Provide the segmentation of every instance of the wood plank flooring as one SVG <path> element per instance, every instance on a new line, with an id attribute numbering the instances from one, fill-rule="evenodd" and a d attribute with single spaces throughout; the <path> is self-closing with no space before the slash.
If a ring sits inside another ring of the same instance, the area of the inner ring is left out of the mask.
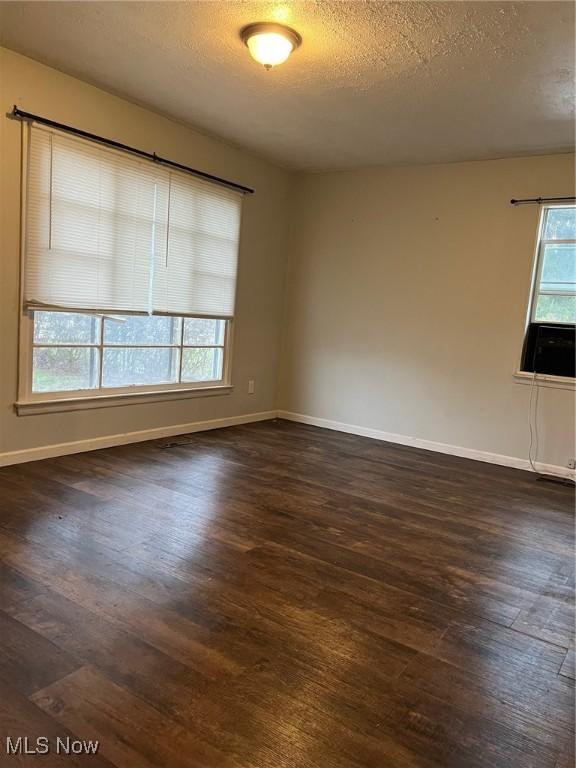
<path id="1" fill-rule="evenodd" d="M 527 473 L 281 421 L 274 421 L 190 435 L 189 444 L 167 448 L 157 441 L 0 469 L 0 765 L 93 766 L 188 768 L 562 768 L 574 765 L 574 498 L 572 489 L 541 482 Z M 42 757 L 5 754 L 5 737 L 50 738 L 50 753 Z M 56 755 L 56 738 L 99 741 L 97 755 Z"/>

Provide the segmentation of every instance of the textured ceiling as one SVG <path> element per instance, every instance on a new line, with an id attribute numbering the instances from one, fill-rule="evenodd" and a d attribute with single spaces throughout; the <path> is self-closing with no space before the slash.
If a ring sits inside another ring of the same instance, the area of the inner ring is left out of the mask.
<path id="1" fill-rule="evenodd" d="M 290 167 L 305 169 L 335 169 L 380 164 L 424 163 L 566 150 L 573 146 L 574 56 L 574 5 L 570 2 L 325 2 L 321 0 L 285 3 L 229 1 L 166 2 L 4 2 L 0 4 L 0 39 L 5 46 Z M 281 20 L 301 32 L 303 43 L 286 64 L 267 72 L 250 59 L 237 34 L 244 24 L 262 20 Z"/>

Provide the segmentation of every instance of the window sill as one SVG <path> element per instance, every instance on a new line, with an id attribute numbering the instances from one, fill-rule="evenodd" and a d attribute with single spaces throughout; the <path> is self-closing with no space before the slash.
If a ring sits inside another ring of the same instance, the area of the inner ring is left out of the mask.
<path id="1" fill-rule="evenodd" d="M 118 394 L 86 396 L 78 397 L 61 397 L 53 399 L 19 401 L 14 404 L 18 416 L 112 407 L 136 404 L 144 404 L 199 397 L 213 396 L 230 394 L 233 390 L 233 385 L 216 385 L 212 386 L 140 392 L 129 392 Z"/>
<path id="2" fill-rule="evenodd" d="M 537 386 L 557 389 L 576 390 L 576 378 L 542 374 L 537 374 L 533 385 Z M 516 371 L 513 375 L 515 382 L 526 385 L 532 385 L 534 374 L 530 372 L 520 371 Z"/>

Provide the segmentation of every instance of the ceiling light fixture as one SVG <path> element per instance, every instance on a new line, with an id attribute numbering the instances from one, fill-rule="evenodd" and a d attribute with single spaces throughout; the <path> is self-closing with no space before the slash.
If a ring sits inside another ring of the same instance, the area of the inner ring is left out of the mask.
<path id="1" fill-rule="evenodd" d="M 302 42 L 301 36 L 294 30 L 281 24 L 269 22 L 252 23 L 243 28 L 240 33 L 241 38 L 248 48 L 252 58 L 261 64 L 268 70 L 272 67 L 286 61 L 289 56 Z"/>

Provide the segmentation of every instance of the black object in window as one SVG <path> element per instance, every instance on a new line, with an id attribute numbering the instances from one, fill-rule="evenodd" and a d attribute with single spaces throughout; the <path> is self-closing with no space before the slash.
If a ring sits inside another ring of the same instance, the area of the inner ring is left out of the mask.
<path id="1" fill-rule="evenodd" d="M 531 323 L 528 328 L 524 343 L 522 358 L 522 371 L 569 377 L 576 377 L 576 325 L 548 323 Z"/>

